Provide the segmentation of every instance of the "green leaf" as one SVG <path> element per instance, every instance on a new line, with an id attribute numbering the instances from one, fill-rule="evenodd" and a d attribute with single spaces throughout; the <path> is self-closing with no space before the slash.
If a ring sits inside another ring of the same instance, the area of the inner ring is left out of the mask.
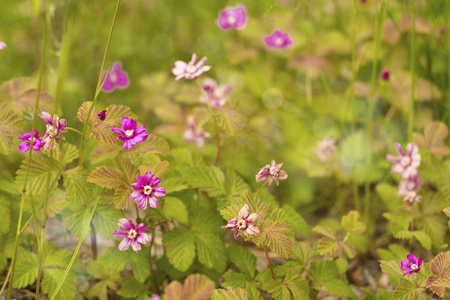
<path id="1" fill-rule="evenodd" d="M 285 212 L 286 213 L 288 218 L 291 222 L 296 233 L 308 236 L 312 235 L 311 234 L 311 229 L 310 227 L 299 213 L 296 212 L 294 208 L 286 204 L 282 206 L 282 208 Z"/>
<path id="2" fill-rule="evenodd" d="M 226 287 L 230 286 L 236 288 L 245 288 L 248 282 L 252 282 L 252 278 L 247 274 L 243 273 L 231 272 L 226 272 L 223 276 L 225 280 L 225 282 L 221 285 L 225 287 Z"/>
<path id="3" fill-rule="evenodd" d="M 158 270 L 161 270 L 170 277 L 171 281 L 174 280 L 182 281 L 187 275 L 194 273 L 195 269 L 199 266 L 198 265 L 192 264 L 190 268 L 183 272 L 182 272 L 177 269 L 171 264 L 170 264 L 168 259 L 167 256 L 163 256 L 155 262 L 158 268 Z"/>
<path id="4" fill-rule="evenodd" d="M 51 297 L 56 289 L 57 286 L 64 273 L 64 269 L 44 269 L 44 277 L 42 281 L 42 289 L 44 293 L 48 294 L 49 297 Z M 68 273 L 68 274 L 60 290 L 54 299 L 59 300 L 64 300 L 75 299 L 77 289 L 76 285 L 77 281 L 75 273 L 72 271 Z"/>
<path id="5" fill-rule="evenodd" d="M 292 255 L 296 256 L 297 260 L 304 266 L 306 266 L 310 258 L 312 258 L 315 254 L 314 252 L 312 243 L 306 242 L 297 242 L 292 249 Z"/>
<path id="6" fill-rule="evenodd" d="M 194 234 L 197 250 L 198 261 L 208 268 L 213 268 L 221 272 L 225 271 L 227 260 L 225 249 L 223 242 L 219 237 L 211 233 L 203 232 L 197 232 Z"/>
<path id="7" fill-rule="evenodd" d="M 380 267 L 382 271 L 383 272 L 391 276 L 402 278 L 403 278 L 403 273 L 404 273 L 401 269 L 401 265 L 399 261 L 394 260 L 388 261 L 381 260 L 380 263 Z"/>
<path id="8" fill-rule="evenodd" d="M 242 193 L 243 193 L 249 189 L 248 184 L 239 176 L 238 176 L 236 172 L 228 168 L 226 175 L 225 188 L 225 193 L 226 195 L 218 199 L 218 208 L 219 210 L 226 207 L 230 205 L 239 205 L 240 203 Z"/>
<path id="9" fill-rule="evenodd" d="M 347 215 L 343 216 L 341 222 L 342 228 L 346 231 L 354 233 L 359 234 L 363 233 L 366 229 L 366 225 L 363 223 L 358 221 L 360 216 L 358 212 L 356 211 L 350 211 Z"/>
<path id="10" fill-rule="evenodd" d="M 79 238 L 81 238 L 84 229 L 84 225 L 86 222 L 90 217 L 90 208 L 88 207 L 83 206 L 78 209 L 73 210 L 69 208 L 64 209 L 61 213 L 63 220 L 67 221 L 67 226 L 70 231 L 76 236 Z"/>
<path id="11" fill-rule="evenodd" d="M 214 291 L 214 283 L 207 277 L 203 275 L 199 274 L 194 274 L 188 276 L 185 281 L 183 286 L 177 281 L 173 281 L 165 288 L 164 292 L 167 300 L 183 299 L 190 300 L 197 300 L 210 299 Z"/>
<path id="12" fill-rule="evenodd" d="M 204 107 L 201 107 L 197 108 L 194 114 L 194 123 L 196 128 L 200 128 L 204 126 L 210 119 L 212 116 L 212 115 L 209 109 L 203 106 Z"/>
<path id="13" fill-rule="evenodd" d="M 191 168 L 187 169 L 182 173 L 182 177 L 184 181 L 192 187 L 197 188 L 208 193 L 212 197 L 223 195 L 225 192 L 224 183 L 225 179 L 224 175 L 220 169 L 214 166 L 206 167 L 208 166 L 198 166 Z"/>
<path id="14" fill-rule="evenodd" d="M 164 205 L 162 209 L 163 214 L 166 219 L 171 220 L 173 219 L 185 224 L 189 223 L 188 222 L 188 213 L 185 205 L 179 198 L 173 197 L 165 197 L 164 200 Z"/>
<path id="15" fill-rule="evenodd" d="M 266 215 L 269 211 L 269 205 L 263 202 L 259 199 L 255 199 L 254 195 L 252 194 L 251 190 L 248 190 L 242 194 L 241 197 L 241 209 L 244 204 L 248 204 L 249 206 L 249 211 L 250 213 L 254 212 L 258 215 L 260 220 L 264 220 Z"/>
<path id="16" fill-rule="evenodd" d="M 119 219 L 124 217 L 122 211 L 116 209 L 108 205 L 98 204 L 97 208 L 91 222 L 95 225 L 94 226 L 98 233 L 102 234 L 105 238 L 110 239 L 112 238 L 112 234 L 118 227 L 117 223 Z"/>
<path id="17" fill-rule="evenodd" d="M 225 104 L 221 109 L 216 111 L 218 119 L 219 125 L 221 127 L 231 136 L 233 136 L 235 132 L 243 127 L 245 123 L 245 118 L 241 111 L 235 107 L 228 104 Z"/>
<path id="18" fill-rule="evenodd" d="M 27 252 L 23 249 L 19 249 L 17 254 L 17 258 L 14 275 L 13 286 L 15 288 L 23 288 L 31 284 L 36 280 L 38 272 L 38 259 L 37 255 L 33 253 Z"/>
<path id="19" fill-rule="evenodd" d="M 120 290 L 116 293 L 120 296 L 121 296 L 126 299 L 142 299 L 137 297 L 144 297 L 148 300 L 149 299 L 151 295 L 148 290 L 149 284 L 145 284 L 141 283 L 132 276 L 127 276 L 123 281 Z"/>
<path id="20" fill-rule="evenodd" d="M 71 206 L 75 208 L 81 207 L 90 196 L 91 190 L 91 186 L 86 182 L 87 178 L 87 173 L 82 166 L 78 166 L 74 168 L 64 172 L 64 187 L 69 198 Z"/>
<path id="21" fill-rule="evenodd" d="M 431 240 L 428 234 L 424 231 L 412 231 L 413 236 L 418 240 L 425 249 L 430 250 L 431 248 Z"/>
<path id="22" fill-rule="evenodd" d="M 404 203 L 402 199 L 398 197 L 397 196 L 398 187 L 394 186 L 385 183 L 381 183 L 376 186 L 376 191 L 385 205 L 386 205 L 389 211 L 392 212 L 396 211 L 399 207 L 404 207 Z"/>
<path id="23" fill-rule="evenodd" d="M 72 250 L 62 248 L 58 248 L 53 242 L 49 241 L 44 243 L 44 249 L 43 256 L 42 260 L 45 267 L 54 267 L 56 266 L 62 268 L 66 268 L 69 263 L 72 256 Z M 74 265 L 75 269 L 79 263 L 78 259 Z"/>
<path id="24" fill-rule="evenodd" d="M 183 183 L 182 179 L 179 177 L 168 177 L 170 178 L 165 178 L 164 182 L 164 186 L 166 190 L 166 194 L 177 192 L 188 189 L 189 187 Z"/>
<path id="25" fill-rule="evenodd" d="M 429 299 L 423 287 L 416 287 L 416 286 L 413 282 L 407 281 L 403 281 L 404 282 L 395 288 L 394 293 L 393 292 L 391 299 L 394 300 L 424 300 Z"/>
<path id="26" fill-rule="evenodd" d="M 11 203 L 2 195 L 0 195 L 0 211 L 2 212 L 2 216 L 0 219 L 0 233 L 6 233 L 10 230 L 11 226 Z"/>
<path id="27" fill-rule="evenodd" d="M 232 263 L 242 270 L 252 278 L 254 278 L 256 269 L 256 256 L 251 252 L 248 249 L 232 244 L 228 247 L 229 252 L 229 256 Z"/>
<path id="28" fill-rule="evenodd" d="M 151 172 L 155 174 L 154 177 L 160 177 L 164 176 L 167 172 L 169 167 L 169 162 L 167 161 L 160 161 L 153 167 Z"/>
<path id="29" fill-rule="evenodd" d="M 280 279 L 275 280 L 271 279 L 266 285 L 267 292 L 271 293 L 273 298 L 276 300 L 280 300 L 291 299 L 291 294 L 288 288 L 284 285 L 282 283 Z"/>
<path id="30" fill-rule="evenodd" d="M 167 249 L 167 257 L 169 258 L 169 262 L 176 268 L 181 271 L 186 271 L 193 262 L 195 255 L 195 242 L 194 237 L 190 234 L 188 230 L 183 228 L 176 228 L 164 234 L 163 240 L 163 244 Z"/>
<path id="31" fill-rule="evenodd" d="M 272 251 L 287 259 L 289 257 L 292 245 L 291 240 L 288 235 L 292 230 L 292 226 L 279 222 L 268 221 L 267 226 L 257 235 L 251 237 L 255 239 L 257 245 L 262 245 L 270 247 Z"/>
<path id="32" fill-rule="evenodd" d="M 12 111 L 4 110 L 2 109 L 0 112 L 0 154 L 5 155 L 9 155 L 11 147 L 14 138 L 14 140 L 19 137 L 24 123 L 21 117 L 16 113 Z"/>
<path id="33" fill-rule="evenodd" d="M 125 178 L 124 178 L 116 171 L 108 167 L 102 166 L 97 168 L 89 174 L 87 181 L 95 184 L 101 187 L 110 189 L 114 189 L 122 186 L 128 184 Z"/>
<path id="34" fill-rule="evenodd" d="M 216 289 L 213 294 L 211 300 L 240 300 L 244 299 L 253 300 L 258 300 L 263 299 L 257 289 L 253 286 L 246 284 L 246 288 L 240 288 L 228 287 L 225 289 Z"/>
<path id="35" fill-rule="evenodd" d="M 322 283 L 323 286 L 327 288 L 327 290 L 328 294 L 337 296 L 342 297 L 355 298 L 357 299 L 356 295 L 353 292 L 351 288 L 348 283 L 342 280 L 334 278 L 329 281 L 323 282 Z"/>
<path id="36" fill-rule="evenodd" d="M 445 293 L 445 289 L 450 286 L 445 286 L 446 282 L 450 281 L 450 251 L 446 251 L 446 252 L 438 254 L 430 263 L 429 270 L 438 277 L 430 276 L 428 277 L 426 283 L 426 287 L 431 289 L 435 293 L 441 297 L 443 297 Z"/>
<path id="37" fill-rule="evenodd" d="M 223 229 L 220 228 L 223 224 L 220 219 L 220 217 L 216 211 L 212 211 L 202 207 L 198 207 L 194 209 L 196 210 L 190 212 L 189 217 L 189 224 L 192 231 L 197 232 L 223 233 Z"/>
<path id="38" fill-rule="evenodd" d="M 54 154 L 57 159 L 61 164 L 65 166 L 72 162 L 74 160 L 79 157 L 77 147 L 69 143 L 68 143 L 61 144 L 57 144 L 57 148 L 56 146 Z"/>
<path id="39" fill-rule="evenodd" d="M 189 150 L 184 148 L 179 148 L 171 150 L 171 155 L 174 159 L 176 165 L 180 165 L 184 167 L 190 167 L 202 165 L 204 164 L 203 157 L 197 153 L 193 153 Z"/>
<path id="40" fill-rule="evenodd" d="M 446 145 L 445 140 L 448 134 L 448 130 L 446 125 L 441 122 L 436 121 L 430 123 L 425 126 L 424 131 L 424 135 L 416 133 L 413 134 L 413 141 L 421 150 L 425 150 L 438 156 L 445 156 L 449 154 L 450 150 L 448 146 Z"/>
<path id="41" fill-rule="evenodd" d="M 313 232 L 318 233 L 325 236 L 326 237 L 330 239 L 336 240 L 336 234 L 333 230 L 323 226 L 315 226 L 312 230 Z"/>
<path id="42" fill-rule="evenodd" d="M 289 270 L 287 273 L 285 278 L 283 282 L 283 285 L 287 287 L 291 293 L 294 299 L 309 299 L 309 284 L 307 280 L 299 275 L 299 273 L 292 270 Z"/>
<path id="43" fill-rule="evenodd" d="M 323 261 L 312 261 L 309 270 L 309 272 L 316 282 L 322 283 L 326 281 L 330 280 L 334 278 L 338 275 L 338 269 L 334 261 L 325 260 Z"/>
<path id="44" fill-rule="evenodd" d="M 105 250 L 102 254 L 98 259 L 98 263 L 103 266 L 106 270 L 111 270 L 111 272 L 121 272 L 130 261 L 130 258 L 127 252 L 121 251 L 115 246 L 114 246 Z"/>
<path id="45" fill-rule="evenodd" d="M 150 262 L 148 254 L 148 252 L 143 250 L 138 253 L 133 252 L 129 251 L 134 274 L 134 277 L 140 282 L 144 282 L 150 274 Z"/>

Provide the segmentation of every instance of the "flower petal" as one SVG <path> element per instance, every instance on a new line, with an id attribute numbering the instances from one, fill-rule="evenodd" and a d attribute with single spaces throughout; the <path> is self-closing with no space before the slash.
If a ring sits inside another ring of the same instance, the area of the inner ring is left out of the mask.
<path id="1" fill-rule="evenodd" d="M 19 150 L 23 153 L 28 151 L 30 147 L 30 142 L 26 141 L 23 142 L 18 146 Z"/>
<path id="2" fill-rule="evenodd" d="M 156 197 L 164 197 L 166 195 L 166 191 L 164 187 L 157 187 L 153 189 L 153 195 Z"/>
<path id="3" fill-rule="evenodd" d="M 149 199 L 149 201 L 150 207 L 155 208 L 157 208 L 158 203 L 158 199 L 157 199 L 152 196 L 148 197 Z"/>
<path id="4" fill-rule="evenodd" d="M 51 125 L 53 125 L 52 118 L 50 114 L 44 111 L 45 112 L 40 113 L 39 115 L 43 121 Z"/>
<path id="5" fill-rule="evenodd" d="M 129 222 L 130 220 L 123 218 L 122 218 L 118 220 L 118 226 L 120 230 L 124 231 L 128 231 L 133 228 L 131 227 Z"/>
<path id="6" fill-rule="evenodd" d="M 128 234 L 126 232 L 118 231 L 120 230 L 116 230 L 111 234 L 115 237 L 120 238 L 127 238 Z"/>
<path id="7" fill-rule="evenodd" d="M 128 249 L 131 244 L 131 239 L 127 237 L 128 238 L 123 239 L 119 245 L 118 248 L 120 251 L 124 251 Z"/>
<path id="8" fill-rule="evenodd" d="M 238 214 L 238 218 L 239 220 L 242 219 L 247 218 L 249 215 L 249 208 L 248 204 L 245 204 L 241 209 Z"/>
<path id="9" fill-rule="evenodd" d="M 416 264 L 417 264 L 417 260 L 418 260 L 416 256 L 412 253 L 410 254 L 409 255 L 408 253 L 407 258 L 411 263 Z"/>
<path id="10" fill-rule="evenodd" d="M 137 253 L 141 250 L 141 246 L 137 239 L 133 239 L 135 240 L 132 240 L 131 245 L 133 250 Z"/>
<path id="11" fill-rule="evenodd" d="M 137 241 L 142 244 L 145 244 L 149 242 L 150 240 L 150 238 L 148 234 L 146 233 L 140 233 L 137 238 Z"/>

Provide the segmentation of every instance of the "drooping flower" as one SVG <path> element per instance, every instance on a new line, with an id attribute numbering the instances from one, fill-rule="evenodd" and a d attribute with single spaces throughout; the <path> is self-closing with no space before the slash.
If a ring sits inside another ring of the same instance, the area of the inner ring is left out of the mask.
<path id="1" fill-rule="evenodd" d="M 291 45 L 292 45 L 293 42 L 288 33 L 283 33 L 279 30 L 275 30 L 271 35 L 267 36 L 264 37 L 264 41 L 268 49 L 283 49 Z"/>
<path id="2" fill-rule="evenodd" d="M 395 164 L 390 171 L 394 174 L 401 174 L 402 178 L 406 179 L 407 178 L 414 176 L 418 173 L 417 169 L 419 166 L 421 161 L 421 157 L 418 151 L 418 146 L 412 143 L 409 143 L 406 148 L 406 154 L 400 144 L 396 143 L 395 146 L 400 156 L 396 157 L 392 155 L 388 154 L 385 159 Z"/>
<path id="3" fill-rule="evenodd" d="M 404 277 L 407 274 L 412 274 L 413 272 L 416 273 L 420 271 L 420 267 L 422 264 L 422 259 L 420 258 L 418 258 L 413 254 L 412 253 L 407 255 L 407 260 L 402 260 L 401 263 L 401 270 L 408 271 L 403 274 Z"/>
<path id="4" fill-rule="evenodd" d="M 260 170 L 256 176 L 256 181 L 258 182 L 263 181 L 269 178 L 269 184 L 270 186 L 273 180 L 275 180 L 276 185 L 279 185 L 279 180 L 283 180 L 287 178 L 288 176 L 286 172 L 280 169 L 284 163 L 276 164 L 274 159 L 271 164 L 272 165 L 267 165 L 260 169 Z"/>
<path id="5" fill-rule="evenodd" d="M 142 223 L 136 226 L 134 225 L 133 221 L 123 218 L 118 221 L 119 230 L 115 230 L 113 233 L 113 236 L 119 238 L 123 238 L 118 247 L 119 251 L 124 251 L 128 249 L 131 245 L 132 249 L 137 253 L 141 250 L 141 244 L 147 244 L 150 240 L 149 234 L 145 233 L 146 229 L 147 231 L 147 226 Z"/>
<path id="6" fill-rule="evenodd" d="M 106 114 L 107 110 L 103 110 L 99 112 L 98 115 L 99 120 L 104 121 L 106 117 Z"/>
<path id="7" fill-rule="evenodd" d="M 0 41 L 0 50 L 2 50 L 6 48 L 6 44 L 2 41 Z"/>
<path id="8" fill-rule="evenodd" d="M 259 230 L 254 222 L 260 217 L 255 213 L 249 214 L 249 207 L 246 203 L 241 209 L 238 214 L 238 219 L 234 218 L 229 221 L 227 225 L 220 227 L 226 229 L 231 229 L 235 228 L 235 233 L 234 235 L 235 239 L 239 239 L 241 235 L 241 232 L 244 232 L 245 236 L 251 235 L 255 235 L 259 233 Z"/>
<path id="9" fill-rule="evenodd" d="M 123 141 L 123 148 L 126 150 L 130 150 L 136 145 L 144 141 L 148 137 L 148 133 L 146 130 L 145 126 L 141 126 L 137 128 L 137 122 L 129 117 L 121 117 L 121 128 L 114 127 L 110 130 L 121 135 L 117 138 Z"/>
<path id="10" fill-rule="evenodd" d="M 113 91 L 117 88 L 120 89 L 124 89 L 128 87 L 129 85 L 129 80 L 127 72 L 122 70 L 122 63 L 120 62 L 115 62 L 112 67 L 111 70 L 107 76 L 107 70 L 103 71 L 101 84 L 102 83 L 103 84 L 102 91 L 109 93 Z"/>
<path id="11" fill-rule="evenodd" d="M 389 80 L 390 74 L 389 70 L 385 69 L 381 72 L 381 78 L 386 81 Z"/>
<path id="12" fill-rule="evenodd" d="M 61 134 L 68 131 L 65 128 L 68 122 L 64 119 L 59 119 L 59 116 L 55 114 L 52 119 L 51 115 L 45 111 L 39 114 L 39 115 L 43 121 L 47 122 L 46 128 L 46 132 L 44 136 L 41 141 L 45 150 L 49 150 L 55 148 L 56 142 L 60 139 L 65 140 L 65 137 Z"/>
<path id="13" fill-rule="evenodd" d="M 195 141 L 197 149 L 198 148 L 200 148 L 204 146 L 204 139 L 207 138 L 211 138 L 211 134 L 209 132 L 205 132 L 203 128 L 196 129 L 194 122 L 194 120 L 192 116 L 188 116 L 188 129 L 184 132 L 183 136 L 183 140 L 186 142 L 193 142 Z"/>
<path id="14" fill-rule="evenodd" d="M 176 61 L 175 66 L 172 70 L 172 73 L 176 76 L 174 80 L 178 80 L 182 78 L 190 79 L 194 79 L 205 73 L 206 71 L 210 70 L 211 66 L 203 66 L 207 59 L 207 57 L 203 57 L 201 60 L 196 63 L 197 59 L 197 55 L 194 53 L 190 62 L 188 63 L 181 61 Z"/>
<path id="15" fill-rule="evenodd" d="M 163 197 L 167 194 L 164 187 L 158 187 L 160 183 L 160 177 L 154 177 L 155 174 L 151 172 L 147 172 L 143 175 L 136 175 L 137 182 L 132 184 L 133 189 L 135 190 L 131 195 L 133 201 L 137 202 L 139 208 L 143 210 L 147 209 L 148 202 L 152 208 L 156 208 L 158 204 L 158 200 L 154 197 Z"/>
<path id="16" fill-rule="evenodd" d="M 20 136 L 19 137 L 20 140 L 25 140 L 18 147 L 21 152 L 27 152 L 30 148 L 31 138 L 33 134 L 34 139 L 33 140 L 33 144 L 32 149 L 35 151 L 39 151 L 43 145 L 43 144 L 39 136 L 38 130 L 32 129 L 31 128 L 31 132 L 26 133 Z"/>
<path id="17" fill-rule="evenodd" d="M 418 173 L 415 175 L 410 177 L 406 180 L 400 182 L 399 184 L 397 196 L 400 197 L 404 197 L 404 202 L 410 207 L 414 201 L 421 202 L 421 196 L 418 195 L 418 191 L 419 189 L 422 184 L 420 181 L 420 174 Z"/>
<path id="18" fill-rule="evenodd" d="M 229 6 L 219 12 L 219 16 L 215 23 L 223 30 L 226 31 L 231 29 L 235 29 L 240 30 L 244 29 L 246 24 L 247 19 L 247 15 L 245 7 L 241 5 L 237 5 L 239 6 L 233 7 Z"/>
<path id="19" fill-rule="evenodd" d="M 335 146 L 335 142 L 334 138 L 326 137 L 322 140 L 317 142 L 317 148 L 315 149 L 315 153 L 316 153 L 320 161 L 324 162 L 328 159 L 333 156 L 336 147 Z"/>
<path id="20" fill-rule="evenodd" d="M 232 88 L 229 84 L 228 86 L 218 85 L 213 79 L 207 78 L 202 82 L 200 87 L 203 94 L 200 97 L 200 102 L 205 103 L 209 100 L 211 107 L 216 108 L 221 108 L 226 102 L 228 98 L 228 94 L 231 92 Z"/>

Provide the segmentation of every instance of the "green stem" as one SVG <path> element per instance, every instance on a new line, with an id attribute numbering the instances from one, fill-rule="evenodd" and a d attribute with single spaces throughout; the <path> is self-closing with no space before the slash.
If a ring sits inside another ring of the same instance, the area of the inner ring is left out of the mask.
<path id="1" fill-rule="evenodd" d="M 411 35 L 411 50 L 410 48 L 411 55 L 410 59 L 411 69 L 411 84 L 409 109 L 408 122 L 408 141 L 412 140 L 413 129 L 414 117 L 414 109 L 415 87 L 415 26 L 416 4 L 416 0 L 412 0 L 412 12 Z"/>
<path id="2" fill-rule="evenodd" d="M 351 132 L 353 133 L 355 129 L 355 119 L 353 115 L 353 110 L 355 98 L 355 86 L 354 88 L 356 77 L 356 26 L 358 10 L 358 6 L 359 2 L 358 0 L 354 0 L 353 6 L 352 23 L 351 49 L 351 73 L 352 73 L 350 89 L 350 103 L 349 112 L 351 116 Z"/>
<path id="3" fill-rule="evenodd" d="M 78 130 L 74 128 L 70 127 L 65 127 L 65 129 L 75 132 L 81 135 L 82 137 L 83 134 Z"/>
<path id="4" fill-rule="evenodd" d="M 160 294 L 159 284 L 158 286 L 156 275 L 153 268 L 153 263 L 152 249 L 154 241 L 155 232 L 156 230 L 156 226 L 155 226 L 152 231 L 152 235 L 149 247 L 150 268 L 151 275 L 156 289 L 157 294 Z"/>
<path id="5" fill-rule="evenodd" d="M 267 185 L 269 179 L 268 177 L 258 190 L 256 194 L 255 195 L 255 199 L 257 199 L 257 198 L 265 186 Z"/>
<path id="6" fill-rule="evenodd" d="M 90 225 L 91 229 L 91 249 L 93 260 L 96 260 L 98 255 L 97 244 L 96 236 L 96 232 L 94 224 L 91 221 Z"/>
<path id="7" fill-rule="evenodd" d="M 273 281 L 274 279 L 275 281 L 275 278 L 272 266 L 271 261 L 268 254 L 267 249 L 268 248 L 264 248 L 264 250 L 266 257 L 267 258 L 271 273 Z"/>
<path id="8" fill-rule="evenodd" d="M 116 8 L 115 11 L 112 23 L 109 34 L 107 43 L 102 62 L 95 95 L 91 106 L 90 107 L 83 127 L 82 136 L 79 153 L 80 153 L 80 157 L 77 165 L 81 165 L 83 161 L 86 144 L 86 135 L 89 121 L 92 110 L 96 103 L 98 98 L 98 96 L 101 90 L 101 81 L 105 63 L 111 40 L 120 4 L 120 0 L 117 0 Z"/>

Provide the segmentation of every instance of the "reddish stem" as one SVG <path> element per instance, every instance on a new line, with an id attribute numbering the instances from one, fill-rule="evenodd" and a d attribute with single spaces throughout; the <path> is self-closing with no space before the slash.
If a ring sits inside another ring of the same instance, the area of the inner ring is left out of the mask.
<path id="1" fill-rule="evenodd" d="M 275 279 L 275 278 L 272 266 L 271 261 L 268 255 L 267 248 L 264 249 L 266 257 L 268 261 L 269 266 L 271 271 L 271 274 L 274 281 Z"/>

